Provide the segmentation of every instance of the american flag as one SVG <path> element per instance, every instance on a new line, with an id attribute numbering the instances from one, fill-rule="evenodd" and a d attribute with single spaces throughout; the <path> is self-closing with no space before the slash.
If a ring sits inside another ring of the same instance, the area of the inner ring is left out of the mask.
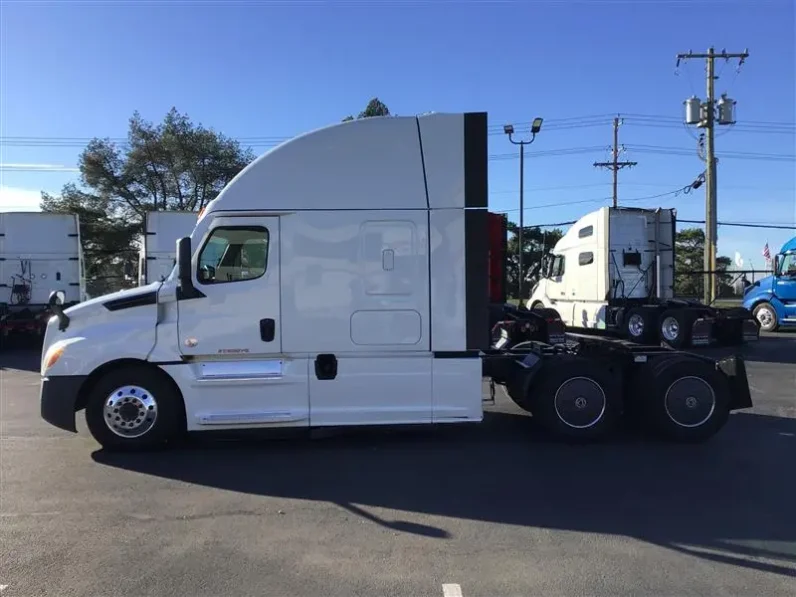
<path id="1" fill-rule="evenodd" d="M 762 254 L 766 260 L 767 261 L 771 261 L 771 256 L 768 243 L 766 243 L 762 252 Z"/>

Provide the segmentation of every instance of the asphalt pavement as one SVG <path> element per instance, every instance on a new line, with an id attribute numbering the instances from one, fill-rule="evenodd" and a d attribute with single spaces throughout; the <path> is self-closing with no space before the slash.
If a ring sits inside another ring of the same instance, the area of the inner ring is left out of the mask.
<path id="1" fill-rule="evenodd" d="M 192 438 L 181 447 L 156 454 L 118 455 L 102 452 L 88 434 L 81 413 L 78 436 L 52 428 L 39 418 L 37 354 L 0 353 L 0 594 L 4 597 L 40 595 L 67 596 L 423 596 L 473 597 L 587 595 L 793 595 L 796 584 L 796 334 L 768 338 L 745 352 L 755 408 L 734 414 L 719 435 L 702 445 L 671 445 L 626 433 L 605 444 L 574 446 L 553 442 L 501 394 L 482 425 L 396 432 L 385 430 L 325 434 L 308 439 Z"/>

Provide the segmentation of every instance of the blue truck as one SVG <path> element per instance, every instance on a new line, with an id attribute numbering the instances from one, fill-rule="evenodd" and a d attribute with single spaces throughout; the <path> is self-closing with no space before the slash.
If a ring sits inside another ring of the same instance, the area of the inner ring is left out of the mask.
<path id="1" fill-rule="evenodd" d="M 743 306 L 751 311 L 760 324 L 761 330 L 770 332 L 788 328 L 796 328 L 796 236 L 785 243 L 774 259 L 774 267 L 773 274 L 755 282 L 747 287 L 744 292 Z"/>

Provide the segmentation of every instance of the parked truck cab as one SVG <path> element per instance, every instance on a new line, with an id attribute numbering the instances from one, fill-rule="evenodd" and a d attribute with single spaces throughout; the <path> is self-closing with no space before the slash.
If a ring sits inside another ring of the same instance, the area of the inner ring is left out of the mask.
<path id="1" fill-rule="evenodd" d="M 758 339 L 759 329 L 747 309 L 718 309 L 690 300 L 677 300 L 674 295 L 676 213 L 674 209 L 656 209 L 603 207 L 580 218 L 561 238 L 544 261 L 541 278 L 534 286 L 527 302 L 528 309 L 555 308 L 567 327 L 575 330 L 617 334 L 632 341 L 647 344 L 666 344 L 675 348 L 713 344 L 737 344 Z"/>
<path id="2" fill-rule="evenodd" d="M 520 312 L 509 313 L 490 330 L 487 119 L 484 113 L 369 118 L 333 125 L 295 138 L 272 149 L 243 169 L 201 213 L 191 234 L 177 241 L 176 264 L 166 280 L 94 299 L 61 311 L 57 294 L 50 299 L 56 314 L 47 325 L 41 364 L 41 415 L 50 424 L 75 432 L 75 413 L 83 409 L 92 435 L 107 449 L 136 449 L 157 446 L 187 431 L 370 425 L 467 423 L 483 420 L 483 377 L 506 386 L 508 395 L 555 432 L 570 437 L 594 439 L 612 430 L 627 404 L 644 396 L 649 423 L 671 438 L 692 440 L 709 438 L 724 425 L 731 410 L 752 406 L 742 358 L 718 362 L 672 351 L 645 350 L 584 340 L 578 347 L 515 339 L 534 334 Z M 641 385 L 660 388 L 657 392 L 633 390 Z"/>
<path id="3" fill-rule="evenodd" d="M 789 328 L 796 327 L 796 236 L 783 245 L 779 253 L 775 256 L 774 265 L 774 273 L 746 287 L 744 293 L 743 306 L 752 312 L 764 331 L 775 331 L 781 328 Z"/>

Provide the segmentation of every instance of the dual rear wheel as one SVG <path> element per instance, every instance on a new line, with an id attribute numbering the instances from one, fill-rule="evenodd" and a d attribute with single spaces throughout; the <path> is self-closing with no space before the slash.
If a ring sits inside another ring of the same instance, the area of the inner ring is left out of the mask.
<path id="1" fill-rule="evenodd" d="M 623 415 L 630 415 L 648 430 L 666 439 L 682 442 L 704 441 L 720 430 L 727 421 L 730 410 L 730 392 L 727 379 L 709 363 L 684 355 L 675 355 L 648 362 L 636 369 L 629 379 L 612 369 L 611 365 L 577 357 L 554 359 L 545 364 L 527 388 L 523 400 L 515 402 L 539 418 L 543 426 L 557 436 L 577 440 L 594 440 L 603 438 L 615 429 Z"/>

